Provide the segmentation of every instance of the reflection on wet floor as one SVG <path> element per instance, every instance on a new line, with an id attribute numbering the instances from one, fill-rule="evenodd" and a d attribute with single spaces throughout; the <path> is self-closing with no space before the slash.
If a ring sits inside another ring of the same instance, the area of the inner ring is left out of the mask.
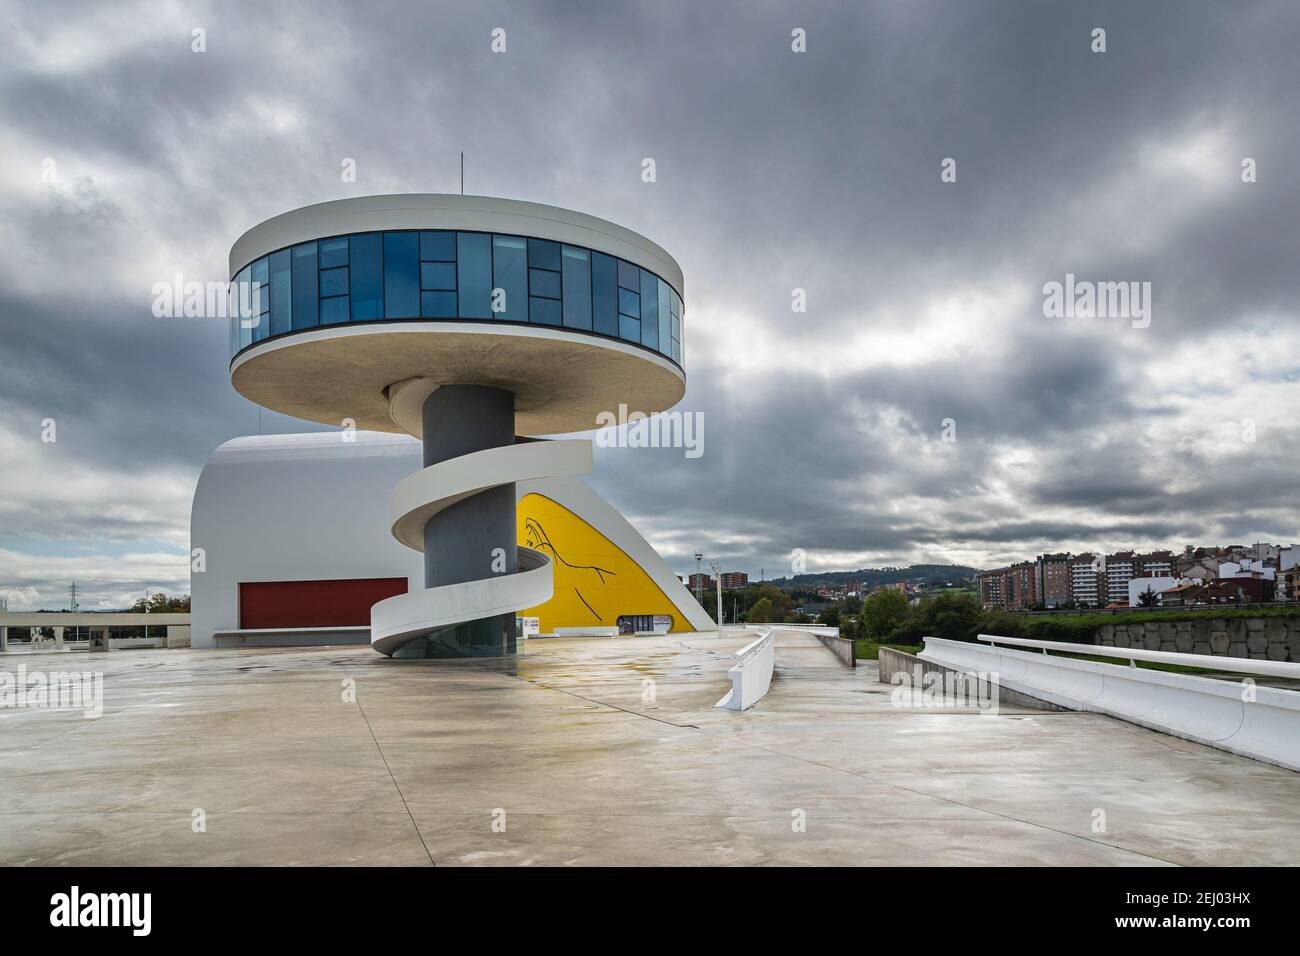
<path id="1" fill-rule="evenodd" d="M 0 863 L 187 865 L 324 863 L 379 864 L 978 864 L 1124 865 L 1300 862 L 1298 775 L 1098 715 L 1002 709 L 997 715 L 897 706 L 871 663 L 851 671 L 805 634 L 778 642 L 776 675 L 769 695 L 744 714 L 715 709 L 734 653 L 751 638 L 699 634 L 644 638 L 530 640 L 521 655 L 506 659 L 394 661 L 358 647 L 118 652 L 96 657 L 105 675 L 105 716 L 95 721 L 49 711 L 0 711 L 0 778 L 5 782 L 6 812 L 0 815 Z M 493 832 L 489 812 L 498 807 L 509 817 L 506 833 Z M 204 807 L 209 830 L 193 834 L 189 814 Z M 26 655 L 28 668 L 41 658 L 67 667 L 68 656 Z M 1091 829 L 1098 807 L 1107 809 L 1106 833 Z M 806 814 L 804 832 L 791 831 L 791 810 Z"/>

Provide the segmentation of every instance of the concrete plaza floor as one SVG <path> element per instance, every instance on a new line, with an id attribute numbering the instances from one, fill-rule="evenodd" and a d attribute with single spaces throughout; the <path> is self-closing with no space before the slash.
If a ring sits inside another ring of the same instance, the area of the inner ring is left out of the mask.
<path id="1" fill-rule="evenodd" d="M 750 638 L 698 635 L 651 638 L 533 640 L 521 656 L 503 661 L 395 662 L 364 648 L 121 651 L 108 654 L 15 654 L 0 658 L 0 670 L 104 670 L 105 715 L 0 709 L 0 864 L 174 865 L 195 864 L 874 864 L 1247 865 L 1300 863 L 1300 775 L 1099 716 L 1002 708 L 997 715 L 894 706 L 873 665 L 851 671 L 804 634 L 780 637 L 772 692 L 743 715 L 713 708 L 726 689 L 730 654 Z"/>

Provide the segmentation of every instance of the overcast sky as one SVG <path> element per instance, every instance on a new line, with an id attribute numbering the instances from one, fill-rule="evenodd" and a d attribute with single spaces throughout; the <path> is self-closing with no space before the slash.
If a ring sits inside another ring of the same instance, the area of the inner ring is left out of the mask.
<path id="1" fill-rule="evenodd" d="M 13 608 L 62 606 L 74 577 L 86 607 L 124 605 L 148 588 L 188 592 L 189 506 L 200 468 L 221 441 L 259 431 L 259 412 L 228 385 L 228 330 L 220 320 L 153 318 L 151 286 L 174 275 L 222 281 L 230 244 L 256 222 L 304 204 L 364 194 L 458 190 L 459 151 L 465 150 L 465 192 L 551 203 L 617 221 L 660 242 L 685 270 L 687 395 L 680 409 L 704 414 L 704 455 L 688 460 L 681 450 L 598 449 L 594 483 L 683 572 L 697 548 L 730 568 L 788 574 L 793 549 L 804 549 L 809 570 L 933 561 L 988 566 L 1047 551 L 1281 540 L 1297 536 L 1300 192 L 1300 7 L 1291 0 L 1253 3 L 838 2 L 450 3 L 33 3 L 0 3 L 0 323 L 0 590 Z M 1070 273 L 1082 280 L 1151 282 L 1151 320 L 1045 317 L 1043 286 Z M 265 412 L 263 431 L 305 431 L 303 423 Z M 807 312 L 791 311 L 792 289 L 806 289 Z M 791 51 L 793 29 L 806 29 L 807 53 Z M 357 182 L 341 182 L 343 159 L 356 159 Z M 490 50 L 495 27 L 506 30 L 507 53 Z M 641 181 L 643 158 L 656 160 L 657 182 Z M 1106 53 L 1092 53 L 1094 27 L 1106 29 Z M 956 182 L 941 182 L 941 163 L 956 159 Z M 1255 160 L 1257 182 L 1241 181 L 1245 158 Z M 206 30 L 206 52 L 192 52 L 194 29 Z M 57 441 L 42 442 L 43 420 L 54 419 Z"/>

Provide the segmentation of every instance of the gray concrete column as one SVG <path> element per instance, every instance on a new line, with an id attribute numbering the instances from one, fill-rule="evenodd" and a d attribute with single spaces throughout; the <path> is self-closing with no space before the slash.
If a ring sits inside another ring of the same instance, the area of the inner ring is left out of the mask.
<path id="1" fill-rule="evenodd" d="M 89 650 L 93 652 L 107 652 L 111 649 L 110 644 L 110 631 L 108 627 L 95 626 L 91 626 L 88 631 L 89 639 Z"/>
<path id="2" fill-rule="evenodd" d="M 429 519 L 424 529 L 425 586 L 431 588 L 477 580 L 517 571 L 516 486 L 512 483 L 478 493 L 445 509 Z M 476 385 L 450 385 L 438 388 L 427 397 L 422 408 L 423 458 L 425 467 L 478 451 L 511 445 L 515 442 L 514 394 L 504 389 Z M 431 634 L 421 647 L 411 649 L 416 656 L 493 656 L 515 652 L 514 617 L 511 613 L 456 625 Z"/>
<path id="3" fill-rule="evenodd" d="M 517 539 L 514 484 L 476 494 L 439 512 L 425 525 L 425 587 L 434 587 L 492 577 L 501 571 L 492 567 L 494 551 L 505 549 L 508 573 L 517 570 Z M 425 467 L 470 453 L 514 443 L 514 396 L 509 391 L 483 386 L 454 385 L 438 388 L 428 396 L 423 407 L 423 458 Z"/>
<path id="4" fill-rule="evenodd" d="M 8 634 L 8 626 L 0 626 L 0 653 L 7 652 Z"/>

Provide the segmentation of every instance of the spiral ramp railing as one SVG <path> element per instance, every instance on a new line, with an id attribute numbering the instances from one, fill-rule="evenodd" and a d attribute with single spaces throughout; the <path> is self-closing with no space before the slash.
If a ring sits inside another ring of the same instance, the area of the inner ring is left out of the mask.
<path id="1" fill-rule="evenodd" d="M 441 510 L 492 488 L 524 481 L 589 474 L 592 469 L 592 443 L 586 439 L 568 439 L 549 441 L 533 441 L 485 449 L 433 464 L 399 482 L 390 497 L 393 537 L 415 551 L 424 552 L 424 527 Z M 548 601 L 553 593 L 553 571 L 549 555 L 519 546 L 517 572 L 410 592 L 376 603 L 371 609 L 371 644 L 374 649 L 388 655 L 435 629 L 531 607 Z"/>

